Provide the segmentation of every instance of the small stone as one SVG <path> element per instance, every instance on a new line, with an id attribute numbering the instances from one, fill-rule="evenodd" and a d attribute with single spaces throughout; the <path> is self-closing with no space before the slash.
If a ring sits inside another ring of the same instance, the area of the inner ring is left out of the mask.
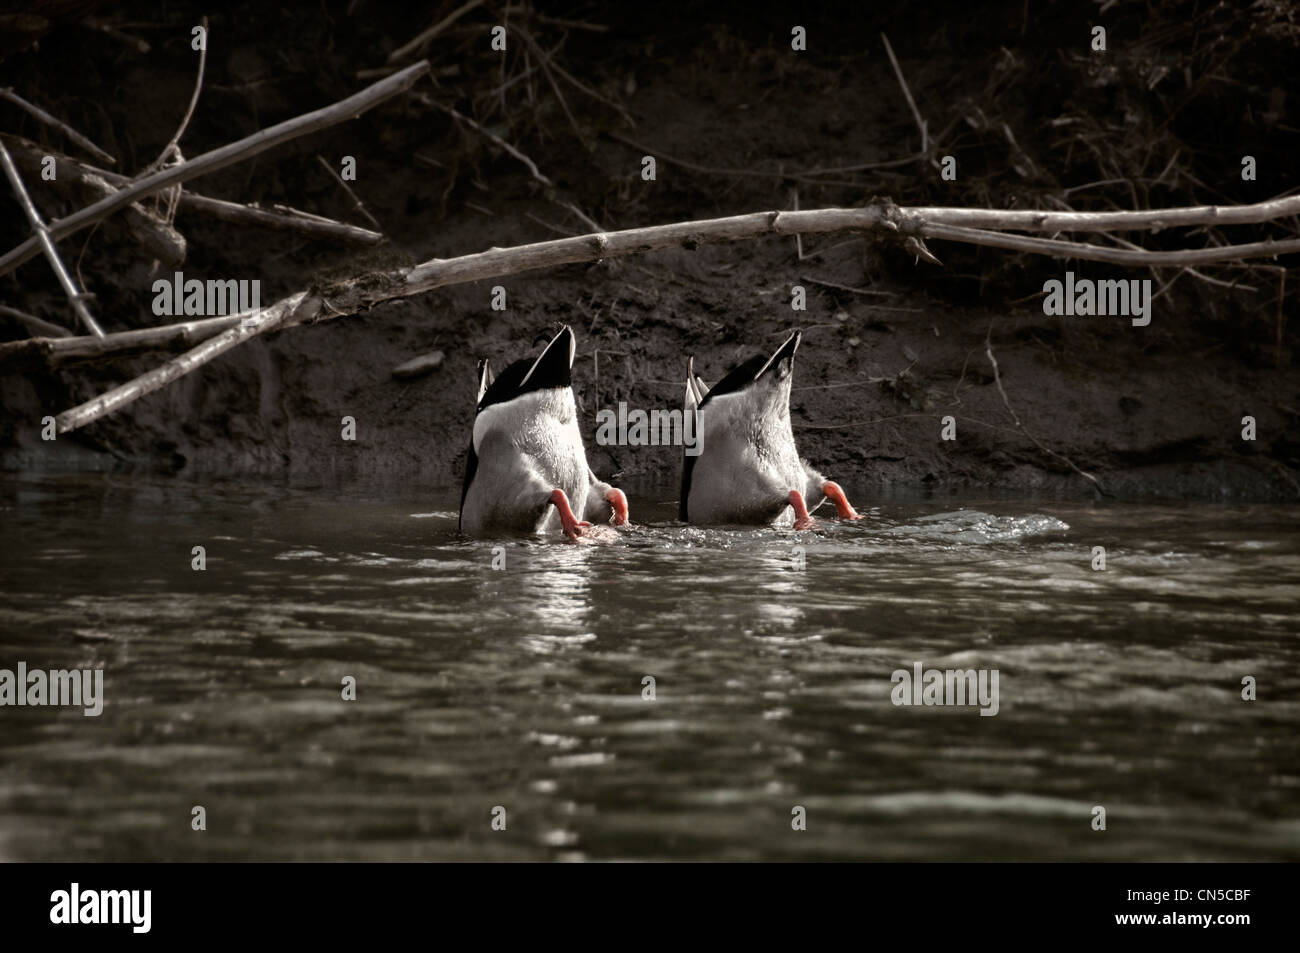
<path id="1" fill-rule="evenodd" d="M 415 378 L 431 372 L 439 367 L 444 362 L 444 353 L 438 350 L 412 359 L 393 369 L 391 373 L 394 378 L 401 379 Z"/>

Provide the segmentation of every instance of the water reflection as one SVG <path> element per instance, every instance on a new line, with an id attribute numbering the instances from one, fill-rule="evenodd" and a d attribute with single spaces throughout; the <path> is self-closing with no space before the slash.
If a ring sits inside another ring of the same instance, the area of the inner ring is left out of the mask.
<path id="1" fill-rule="evenodd" d="M 0 859 L 1061 859 L 1300 858 L 1300 647 L 1300 540 L 1292 508 L 1019 503 L 879 505 L 862 524 L 827 523 L 816 533 L 702 529 L 651 521 L 605 545 L 571 546 L 555 540 L 468 541 L 455 534 L 454 496 L 368 490 L 357 494 L 101 477 L 0 478 L 0 666 L 103 667 L 107 702 L 100 719 L 60 709 L 0 708 Z M 916 663 L 1001 671 L 1001 711 L 991 719 L 963 709 L 893 707 L 889 673 Z M 200 802 L 216 820 L 200 841 L 188 836 L 188 807 Z M 1106 838 L 1089 837 L 1092 805 L 1106 803 L 1117 822 Z M 792 838 L 789 811 L 802 804 L 815 822 Z M 1260 681 L 1259 702 L 1240 699 L 1244 675 Z M 507 807 L 509 832 L 491 831 L 492 807 Z M 208 569 L 190 569 L 192 546 L 206 546 Z M 1092 546 L 1106 544 L 1107 570 L 1092 570 Z M 341 700 L 343 678 L 356 679 L 357 701 Z"/>

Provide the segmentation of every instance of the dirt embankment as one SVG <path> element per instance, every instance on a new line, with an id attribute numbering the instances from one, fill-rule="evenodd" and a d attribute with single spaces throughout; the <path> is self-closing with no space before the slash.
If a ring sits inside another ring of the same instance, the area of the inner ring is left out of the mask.
<path id="1" fill-rule="evenodd" d="M 130 466 L 314 480 L 383 477 L 449 485 L 458 482 L 472 418 L 475 360 L 503 363 L 530 352 L 536 335 L 565 321 L 580 338 L 575 382 L 594 467 L 604 474 L 671 481 L 681 461 L 676 448 L 596 446 L 597 409 L 680 407 L 687 355 L 706 380 L 802 326 L 792 410 L 801 451 L 827 474 L 864 490 L 999 488 L 1089 494 L 1071 461 L 1118 495 L 1300 499 L 1300 375 L 1290 357 L 1296 282 L 1279 307 L 1277 272 L 1237 273 L 1251 293 L 1168 271 L 1156 275 L 935 243 L 942 268 L 848 235 L 792 240 L 675 250 L 446 289 L 347 318 L 258 339 L 97 424 L 50 444 L 39 439 L 39 421 L 158 364 L 160 353 L 66 368 L 6 367 L 0 377 L 0 461 L 8 468 Z M 1248 56 L 1254 72 L 1236 88 L 1181 93 L 1147 71 L 1148 92 L 1129 74 L 1140 60 L 1176 73 L 1179 36 L 1125 59 L 1124 38 L 1152 36 L 1141 23 L 1113 25 L 1109 63 L 1087 62 L 1087 12 L 1031 13 L 1019 3 L 997 5 L 1008 21 L 956 5 L 934 18 L 901 3 L 862 21 L 807 20 L 808 51 L 791 51 L 789 16 L 776 7 L 686 23 L 661 9 L 591 14 L 608 33 L 522 20 L 592 92 L 566 86 L 563 105 L 536 64 L 489 53 L 486 12 L 449 31 L 434 66 L 458 71 L 422 89 L 479 120 L 532 156 L 555 189 L 539 187 L 520 163 L 438 112 L 406 99 L 193 184 L 206 195 L 296 207 L 356 222 L 348 200 L 314 158 L 357 157 L 356 190 L 394 241 L 369 253 L 180 214 L 176 224 L 189 240 L 186 276 L 260 279 L 265 303 L 319 279 L 587 231 L 567 202 L 609 229 L 777 208 L 859 204 L 880 193 L 910 203 L 1054 207 L 1044 196 L 1067 195 L 1075 208 L 1260 200 L 1295 185 L 1280 168 L 1297 137 L 1268 77 L 1285 87 L 1285 67 L 1244 44 L 1219 67 L 1230 74 Z M 206 86 L 184 147 L 191 156 L 357 90 L 356 70 L 377 65 L 412 33 L 409 17 L 368 5 L 327 4 L 314 20 L 252 6 L 214 16 Z M 128 173 L 144 167 L 173 133 L 194 82 L 187 32 L 200 11 L 133 9 L 111 21 L 150 40 L 150 53 L 74 22 L 54 23 L 35 48 L 8 53 L 9 81 L 119 156 Z M 62 242 L 109 330 L 153 324 L 151 283 L 161 274 L 117 223 Z M 1046 317 L 1042 284 L 1069 271 L 1091 278 L 1153 278 L 1158 296 L 1147 328 L 1120 317 Z M 923 164 L 808 178 L 802 172 L 888 161 L 916 151 L 920 140 L 877 36 L 888 31 L 922 111 L 959 159 L 957 184 Z M 1243 147 L 1184 114 L 1188 98 L 1199 109 L 1218 109 L 1244 138 L 1240 111 L 1282 110 L 1252 141 L 1262 181 L 1244 185 L 1234 171 Z M 0 279 L 0 299 L 65 324 L 66 304 L 41 260 Z M 1145 167 L 1103 138 L 1066 143 L 1071 124 L 1100 122 L 1106 111 L 1134 136 L 1160 128 Z M 1213 183 L 1157 179 L 1163 148 L 1204 151 L 1212 141 L 1220 153 L 1182 171 L 1200 182 L 1209 164 L 1223 167 Z M 391 368 L 434 349 L 447 355 L 438 370 L 414 380 L 394 380 Z M 6 108 L 3 128 L 65 147 L 29 119 Z M 33 188 L 48 219 L 72 209 L 71 199 Z M 1127 182 L 1068 192 L 1116 164 Z M 5 215 L 0 234 L 6 248 L 25 237 L 17 215 Z M 492 311 L 490 284 L 506 286 L 508 310 Z M 658 156 L 655 182 L 640 178 L 642 154 Z M 806 288 L 807 310 L 791 311 L 792 286 Z M 356 419 L 356 441 L 341 440 L 342 417 Z M 1242 440 L 1243 416 L 1256 418 L 1257 440 Z M 25 333 L 0 317 L 7 340 Z M 957 439 L 941 439 L 949 415 Z"/>

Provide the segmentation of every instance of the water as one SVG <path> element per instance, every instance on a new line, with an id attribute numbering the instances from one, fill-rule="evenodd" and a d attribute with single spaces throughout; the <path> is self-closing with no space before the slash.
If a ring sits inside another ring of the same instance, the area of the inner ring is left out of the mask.
<path id="1" fill-rule="evenodd" d="M 106 706 L 98 719 L 71 708 L 0 707 L 0 860 L 463 859 L 1300 859 L 1300 510 L 1285 507 L 1163 506 L 1003 500 L 883 502 L 860 524 L 824 523 L 821 532 L 701 530 L 674 524 L 674 504 L 632 497 L 636 529 L 603 546 L 546 541 L 468 542 L 455 536 L 455 492 L 299 489 L 116 476 L 36 477 L 0 476 L 0 668 L 104 668 Z M 999 670 L 1000 710 L 891 705 L 892 671 L 928 667 Z M 1241 700 L 1241 679 L 1257 678 L 1259 701 Z M 193 546 L 206 546 L 207 571 L 191 570 Z M 1092 547 L 1105 546 L 1107 570 L 1092 571 Z M 193 806 L 205 807 L 207 830 L 191 831 Z M 356 702 L 340 699 L 344 676 L 356 678 Z M 793 807 L 805 808 L 807 830 L 791 830 Z M 1107 830 L 1092 830 L 1093 807 L 1105 807 Z M 505 807 L 506 831 L 491 830 L 495 806 Z M 644 676 L 655 678 L 656 700 L 642 699 Z M 506 568 L 491 569 L 496 544 Z"/>

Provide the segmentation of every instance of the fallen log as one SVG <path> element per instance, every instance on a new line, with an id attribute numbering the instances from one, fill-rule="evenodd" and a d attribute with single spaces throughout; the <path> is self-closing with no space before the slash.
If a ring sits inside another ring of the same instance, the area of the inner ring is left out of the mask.
<path id="1" fill-rule="evenodd" d="M 881 200 L 859 208 L 835 208 L 799 211 L 772 211 L 591 234 L 487 251 L 448 259 L 434 259 L 409 268 L 366 274 L 303 291 L 276 303 L 163 366 L 56 417 L 58 433 L 74 430 L 160 387 L 258 334 L 358 313 L 388 300 L 412 296 L 442 287 L 565 264 L 594 261 L 671 247 L 694 249 L 704 244 L 779 236 L 849 231 L 877 233 L 924 248 L 919 239 L 928 234 L 947 240 L 988 245 L 1013 240 L 1017 249 L 1060 258 L 1108 261 L 1145 267 L 1157 263 L 1182 263 L 1166 256 L 1194 255 L 1196 263 L 1300 253 L 1300 238 L 1170 252 L 1121 249 L 1059 240 L 1003 235 L 974 228 L 947 225 L 945 220 L 969 220 L 970 209 L 906 209 Z M 1300 213 L 1300 195 L 1249 206 L 1171 210 L 1154 214 L 1177 218 L 1180 225 L 1264 220 Z M 1092 231 L 1156 228 L 1151 212 L 1069 213 L 1071 230 L 1089 229 L 1089 215 L 1095 219 Z M 1022 212 L 978 211 L 1007 228 L 1027 227 Z"/>

